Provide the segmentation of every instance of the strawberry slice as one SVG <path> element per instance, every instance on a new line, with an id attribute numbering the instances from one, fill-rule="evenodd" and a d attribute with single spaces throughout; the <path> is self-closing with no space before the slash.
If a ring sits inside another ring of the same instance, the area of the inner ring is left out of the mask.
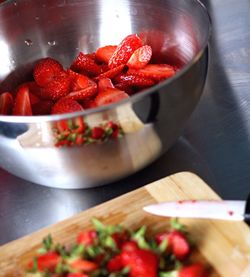
<path id="1" fill-rule="evenodd" d="M 67 74 L 63 73 L 55 77 L 54 78 L 54 79 L 48 83 L 45 87 L 41 88 L 41 98 L 49 100 L 57 100 L 67 95 L 70 91 L 71 84 L 71 80 L 69 76 Z"/>
<path id="2" fill-rule="evenodd" d="M 151 78 L 138 75 L 128 74 L 124 74 L 119 76 L 119 81 L 118 85 L 120 83 L 127 86 L 132 87 L 130 86 L 135 87 L 142 88 L 149 87 L 155 84 L 155 81 L 152 79 Z"/>
<path id="3" fill-rule="evenodd" d="M 96 100 L 91 99 L 87 99 L 88 100 L 84 100 L 82 103 L 83 108 L 85 109 L 96 108 L 97 106 L 96 102 L 94 101 Z"/>
<path id="4" fill-rule="evenodd" d="M 54 78 L 55 77 L 63 71 L 63 68 L 61 64 L 56 60 L 48 57 L 49 58 L 44 58 L 38 61 L 35 66 L 33 73 L 33 76 L 37 84 L 42 87 L 46 86 L 49 82 L 53 80 Z"/>
<path id="5" fill-rule="evenodd" d="M 69 70 L 68 68 L 67 73 L 70 77 L 72 81 L 71 87 L 71 91 L 75 91 L 86 88 L 87 87 L 94 83 L 93 82 L 91 79 L 86 76 L 82 74 L 77 73 L 73 71 L 70 68 Z"/>
<path id="6" fill-rule="evenodd" d="M 52 108 L 51 113 L 52 114 L 59 114 L 75 112 L 79 111 L 83 111 L 83 107 L 76 101 L 75 100 L 62 98 L 56 102 Z"/>
<path id="7" fill-rule="evenodd" d="M 97 94 L 97 84 L 93 82 L 91 82 L 93 83 L 89 86 L 83 89 L 75 91 L 70 92 L 66 97 L 64 97 L 65 99 L 80 100 L 85 100 L 89 99 L 93 97 Z"/>
<path id="8" fill-rule="evenodd" d="M 13 106 L 13 98 L 12 94 L 8 92 L 5 92 L 0 95 L 0 115 L 7 115 L 11 114 L 11 113 Z"/>
<path id="9" fill-rule="evenodd" d="M 116 45 L 106 45 L 108 46 L 101 47 L 97 49 L 96 54 L 96 60 L 108 64 L 109 61 L 117 47 Z"/>
<path id="10" fill-rule="evenodd" d="M 23 115 L 28 116 L 32 115 L 32 111 L 30 99 L 29 92 L 29 88 L 26 86 L 21 86 L 17 91 L 17 92 L 13 109 L 13 115 Z"/>
<path id="11" fill-rule="evenodd" d="M 103 78 L 108 78 L 112 79 L 113 78 L 122 72 L 125 66 L 123 63 L 122 65 L 120 65 L 109 70 L 101 74 L 97 77 L 96 76 L 96 80 L 99 80 Z"/>
<path id="12" fill-rule="evenodd" d="M 73 269 L 86 272 L 91 272 L 98 268 L 97 264 L 93 262 L 79 258 L 75 260 L 70 262 L 70 265 Z"/>
<path id="13" fill-rule="evenodd" d="M 118 102 L 129 97 L 130 96 L 123 91 L 119 90 L 115 88 L 107 88 L 107 89 L 100 92 L 98 94 L 95 99 L 95 102 L 98 107 L 100 106 L 107 105 L 113 103 Z"/>
<path id="14" fill-rule="evenodd" d="M 205 265 L 203 265 L 199 263 L 197 263 L 181 268 L 178 274 L 178 277 L 207 277 L 208 275 L 208 273 L 204 266 Z"/>
<path id="15" fill-rule="evenodd" d="M 106 90 L 108 88 L 114 88 L 114 86 L 111 80 L 112 79 L 107 78 L 103 78 L 99 80 L 98 85 L 98 91 L 100 92 Z"/>
<path id="16" fill-rule="evenodd" d="M 139 48 L 144 45 L 143 44 L 142 41 L 137 34 L 133 34 L 126 37 L 125 37 L 117 47 L 110 59 L 108 64 L 110 68 L 112 68 L 117 67 L 117 66 L 122 64 L 126 64 L 135 50 Z"/>
<path id="17" fill-rule="evenodd" d="M 130 69 L 128 70 L 128 74 L 137 75 L 143 77 L 151 78 L 157 81 L 160 81 L 173 76 L 174 74 L 175 76 L 175 69 L 171 66 L 167 64 L 149 64 L 145 66 L 145 67 L 138 70 L 134 69 Z"/>
<path id="18" fill-rule="evenodd" d="M 73 62 L 70 68 L 74 71 L 82 73 L 86 73 L 86 75 L 90 76 L 94 76 L 98 75 L 103 72 L 102 71 L 101 67 L 95 63 L 95 61 L 88 56 L 81 52 L 79 54 Z"/>
<path id="19" fill-rule="evenodd" d="M 138 69 L 145 67 L 149 62 L 151 58 L 152 54 L 152 50 L 151 46 L 147 45 L 145 45 L 135 50 L 135 51 L 130 58 L 127 63 L 127 65 L 129 68 Z"/>

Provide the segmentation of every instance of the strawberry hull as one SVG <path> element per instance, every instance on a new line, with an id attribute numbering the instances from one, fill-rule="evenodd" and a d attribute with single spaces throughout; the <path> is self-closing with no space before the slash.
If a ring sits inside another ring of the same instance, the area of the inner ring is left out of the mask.
<path id="1" fill-rule="evenodd" d="M 0 116 L 0 122 L 4 126 L 0 131 L 0 166 L 15 175 L 27 180 L 41 185 L 64 188 L 85 188 L 103 185 L 132 174 L 148 165 L 158 158 L 175 142 L 197 104 L 202 93 L 207 71 L 207 44 L 210 25 L 207 13 L 198 1 L 191 0 L 181 1 L 167 1 L 162 7 L 162 1 L 118 1 L 106 11 L 100 7 L 100 1 L 78 1 L 74 5 L 69 1 L 63 5 L 56 5 L 54 1 L 44 0 L 44 5 L 50 4 L 50 9 L 40 8 L 39 1 L 24 0 L 18 2 L 18 14 L 15 5 L 6 4 L 1 6 L 2 15 L 0 19 L 1 39 L 11 43 L 11 50 L 5 56 L 8 66 L 4 63 L 0 64 L 1 93 L 12 91 L 21 83 L 28 80 L 32 76 L 27 64 L 32 64 L 39 60 L 48 56 L 60 61 L 64 68 L 68 68 L 81 50 L 85 55 L 105 45 L 118 45 L 123 38 L 130 33 L 138 34 L 144 45 L 149 45 L 156 56 L 170 57 L 170 65 L 185 65 L 185 69 L 180 69 L 175 76 L 152 87 L 141 91 L 134 95 L 134 88 L 126 90 L 126 83 L 113 83 L 116 89 L 132 96 L 124 98 L 121 102 L 98 107 L 93 99 L 72 100 L 79 101 L 84 110 L 73 114 L 38 116 Z M 111 121 L 120 126 L 124 134 L 121 138 L 115 129 L 113 135 L 107 135 L 109 139 L 92 143 L 90 133 L 72 132 L 63 134 L 68 139 L 60 138 L 61 147 L 56 147 L 54 132 L 56 124 L 63 120 L 75 120 L 80 114 L 91 129 Z M 93 78 L 108 71 L 108 67 L 100 66 L 93 66 L 93 61 L 100 58 L 88 55 L 79 59 L 83 64 L 78 62 L 72 67 L 80 74 L 90 72 Z M 16 110 L 29 115 L 33 100 L 22 96 Z M 75 91 L 81 91 L 85 80 L 77 80 L 73 87 Z M 101 60 L 107 61 L 113 52 L 101 55 Z M 132 28 L 122 28 L 125 18 L 132 21 L 125 23 Z M 17 17 L 23 19 L 21 24 L 16 25 Z M 46 81 L 41 83 L 43 89 L 48 87 Z M 58 72 L 53 70 L 53 81 Z M 40 20 L 35 19 L 30 14 L 35 14 Z M 164 36 L 154 35 L 162 31 Z M 143 46 L 138 45 L 134 48 L 138 49 Z M 117 67 L 115 63 L 110 70 Z M 84 143 L 85 137 L 90 140 Z M 74 97 L 78 97 L 78 93 L 74 93 Z M 180 41 L 179 34 L 183 34 Z M 17 76 L 21 80 L 14 80 Z M 95 107 L 88 111 L 88 107 Z M 44 114 L 39 111 L 35 113 Z"/>

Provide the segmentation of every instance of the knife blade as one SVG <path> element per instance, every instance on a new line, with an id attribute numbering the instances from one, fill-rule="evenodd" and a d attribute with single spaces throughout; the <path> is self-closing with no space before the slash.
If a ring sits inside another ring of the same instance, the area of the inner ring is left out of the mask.
<path id="1" fill-rule="evenodd" d="M 250 221 L 250 196 L 249 194 L 247 201 L 231 200 L 183 200 L 168 202 L 163 202 L 151 205 L 145 206 L 143 210 L 149 213 L 161 216 L 170 217 L 194 218 L 215 219 L 227 220 L 236 221 L 240 221 L 245 220 L 249 225 Z"/>

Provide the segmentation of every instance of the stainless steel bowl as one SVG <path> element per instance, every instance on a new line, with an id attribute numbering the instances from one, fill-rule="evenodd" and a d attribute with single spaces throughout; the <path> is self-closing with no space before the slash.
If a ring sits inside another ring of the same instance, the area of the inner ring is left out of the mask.
<path id="1" fill-rule="evenodd" d="M 144 167 L 156 159 L 170 147 L 179 135 L 185 123 L 196 106 L 202 93 L 206 77 L 208 60 L 208 52 L 207 48 L 210 31 L 210 21 L 206 10 L 199 1 L 191 0 L 86 0 L 42 0 L 38 1 L 28 0 L 7 1 L 0 5 L 0 92 L 12 89 L 30 76 L 32 65 L 40 58 L 48 56 L 60 60 L 66 68 L 79 52 L 93 52 L 100 46 L 117 43 L 129 33 L 142 33 L 151 44 L 160 61 L 178 65 L 181 69 L 176 76 L 138 94 L 125 101 L 113 105 L 66 115 L 21 117 L 13 116 L 0 116 L 0 166 L 11 173 L 22 178 L 41 185 L 62 188 L 85 188 L 103 185 L 133 173 Z M 73 144 L 69 147 L 56 147 L 56 128 L 61 121 L 65 119 L 72 123 L 78 118 L 82 119 L 93 127 L 111 120 L 119 124 L 125 135 L 119 139 L 109 139 L 105 142 L 78 146 Z"/>

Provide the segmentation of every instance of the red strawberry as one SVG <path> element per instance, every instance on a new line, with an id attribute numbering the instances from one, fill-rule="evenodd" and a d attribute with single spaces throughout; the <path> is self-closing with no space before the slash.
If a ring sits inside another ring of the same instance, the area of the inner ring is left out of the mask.
<path id="1" fill-rule="evenodd" d="M 0 94 L 0 115 L 7 115 L 11 114 L 13 106 L 13 97 L 11 93 L 7 92 Z"/>
<path id="2" fill-rule="evenodd" d="M 145 67 L 138 70 L 133 69 L 129 69 L 128 74 L 138 75 L 139 76 L 144 77 L 151 78 L 157 81 L 160 81 L 164 79 L 172 77 L 174 74 L 175 76 L 175 71 L 173 67 L 169 65 L 165 64 L 149 64 L 145 66 Z"/>
<path id="3" fill-rule="evenodd" d="M 155 81 L 152 79 L 148 77 L 144 77 L 144 76 L 124 74 L 125 75 L 120 75 L 119 78 L 121 84 L 131 87 L 131 86 L 134 87 L 142 88 L 149 87 L 155 84 Z"/>
<path id="4" fill-rule="evenodd" d="M 70 68 L 74 71 L 84 73 L 85 73 L 86 71 L 87 75 L 94 76 L 99 75 L 102 71 L 101 67 L 95 63 L 95 61 L 86 55 L 84 53 L 80 52 L 76 59 L 73 62 Z"/>
<path id="5" fill-rule="evenodd" d="M 52 114 L 59 114 L 75 112 L 79 111 L 83 111 L 83 107 L 76 101 L 75 100 L 62 98 L 56 102 L 52 108 L 51 113 Z"/>
<path id="6" fill-rule="evenodd" d="M 108 88 L 114 88 L 114 86 L 111 80 L 112 79 L 107 78 L 103 78 L 99 80 L 98 85 L 98 92 L 100 92 L 106 90 Z"/>
<path id="7" fill-rule="evenodd" d="M 49 82 L 53 80 L 54 78 L 55 77 L 63 71 L 63 68 L 61 64 L 56 60 L 52 58 L 43 58 L 36 63 L 33 74 L 35 80 L 38 85 L 42 87 L 46 86 Z"/>
<path id="8" fill-rule="evenodd" d="M 68 75 L 67 75 L 64 73 L 53 78 L 45 87 L 41 88 L 41 98 L 51 100 L 57 100 L 67 95 L 70 91 L 71 84 L 71 80 Z"/>
<path id="9" fill-rule="evenodd" d="M 97 238 L 97 234 L 95 230 L 86 230 L 88 231 L 84 231 L 80 232 L 80 233 L 77 238 L 77 243 L 80 244 L 87 246 L 91 245 L 93 244 L 95 239 Z"/>
<path id="10" fill-rule="evenodd" d="M 53 102 L 49 100 L 41 100 L 36 103 L 32 105 L 33 114 L 36 115 L 45 115 L 50 114 L 52 106 L 53 106 Z"/>
<path id="11" fill-rule="evenodd" d="M 203 265 L 199 263 L 197 263 L 181 268 L 178 274 L 178 277 L 206 277 L 208 276 L 208 272 L 207 271 Z"/>
<path id="12" fill-rule="evenodd" d="M 137 249 L 133 251 L 122 251 L 121 253 L 121 257 L 122 263 L 124 267 L 129 267 L 130 269 L 129 276 L 132 277 L 157 277 L 158 261 L 156 254 L 149 250 L 141 249 Z"/>
<path id="13" fill-rule="evenodd" d="M 135 51 L 130 58 L 127 63 L 127 65 L 129 68 L 138 69 L 145 67 L 149 62 L 151 58 L 152 54 L 152 50 L 151 46 L 147 45 L 145 45 L 135 50 Z"/>
<path id="14" fill-rule="evenodd" d="M 83 108 L 85 109 L 96 108 L 97 106 L 96 102 L 94 100 L 90 99 L 86 100 L 84 100 L 82 104 Z"/>
<path id="15" fill-rule="evenodd" d="M 55 252 L 48 252 L 46 253 L 41 255 L 37 257 L 37 266 L 38 270 L 43 271 L 41 270 L 46 270 L 53 271 L 56 267 L 60 261 L 61 259 L 60 255 Z M 33 260 L 28 266 L 28 267 L 30 270 L 33 266 Z"/>
<path id="16" fill-rule="evenodd" d="M 91 79 L 86 76 L 82 74 L 77 73 L 73 71 L 70 69 L 68 69 L 67 72 L 70 77 L 72 81 L 71 87 L 71 91 L 75 91 L 86 88 L 87 87 L 94 83 Z"/>
<path id="17" fill-rule="evenodd" d="M 121 91 L 115 88 L 109 88 L 105 90 L 100 92 L 99 93 L 96 97 L 95 100 L 97 106 L 101 106 L 106 105 L 113 103 L 118 102 L 129 97 L 124 91 Z"/>
<path id="18" fill-rule="evenodd" d="M 135 50 L 139 48 L 143 45 L 142 41 L 138 36 L 137 34 L 133 34 L 126 37 L 125 37 L 117 47 L 110 59 L 108 65 L 109 63 L 109 67 L 112 68 L 117 67 L 117 66 L 122 64 L 126 64 Z"/>
<path id="19" fill-rule="evenodd" d="M 101 61 L 99 62 L 104 62 L 104 63 L 108 64 L 108 63 L 110 59 L 117 47 L 116 45 L 106 45 L 108 46 L 101 47 L 97 49 L 96 54 L 96 60 Z"/>
<path id="20" fill-rule="evenodd" d="M 66 97 L 64 97 L 65 99 L 80 100 L 85 100 L 89 99 L 93 97 L 97 94 L 97 87 L 96 83 L 93 82 L 90 86 L 86 87 L 86 88 L 75 91 L 70 92 Z"/>
<path id="21" fill-rule="evenodd" d="M 104 133 L 104 129 L 100 127 L 94 127 L 91 132 L 91 138 L 96 139 L 101 139 L 103 137 Z"/>
<path id="22" fill-rule="evenodd" d="M 129 236 L 128 232 L 124 231 L 122 232 L 116 232 L 111 235 L 112 239 L 115 241 L 117 248 L 119 248 L 120 249 L 127 240 Z M 118 125 L 114 123 L 111 124 L 109 121 L 108 126 L 110 126 L 114 133 L 118 128 Z"/>
<path id="23" fill-rule="evenodd" d="M 98 267 L 96 263 L 86 260 L 80 258 L 70 262 L 70 265 L 73 269 L 85 272 L 89 272 L 94 271 Z"/>
<path id="24" fill-rule="evenodd" d="M 23 115 L 27 116 L 32 115 L 32 111 L 30 99 L 29 93 L 29 89 L 27 86 L 23 86 L 19 88 L 17 92 L 13 109 L 13 115 Z"/>
<path id="25" fill-rule="evenodd" d="M 116 255 L 116 256 L 110 259 L 107 265 L 107 270 L 110 272 L 116 272 L 122 270 L 123 266 L 121 255 Z"/>
<path id="26" fill-rule="evenodd" d="M 25 87 L 29 90 L 29 94 L 30 92 L 33 96 L 30 95 L 31 99 L 31 103 L 34 104 L 34 102 L 37 102 L 37 98 L 35 97 L 40 97 L 40 89 L 41 89 L 36 82 L 32 81 L 28 82 L 26 82 L 21 84 L 17 89 L 17 90 L 22 87 L 24 86 Z"/>
<path id="27" fill-rule="evenodd" d="M 175 255 L 177 259 L 184 259 L 190 252 L 190 247 L 188 242 L 183 233 L 180 232 L 175 230 L 169 233 L 162 233 L 157 235 L 156 239 L 158 242 L 159 243 L 165 239 L 167 239 L 168 243 L 168 246 L 167 251 L 172 251 L 174 255 Z"/>
<path id="28" fill-rule="evenodd" d="M 84 133 L 84 132 L 86 129 L 86 125 L 84 121 L 83 117 L 79 117 L 81 116 L 74 118 L 74 124 L 76 128 L 72 131 L 75 133 L 79 133 L 78 134 Z"/>
<path id="29" fill-rule="evenodd" d="M 125 82 L 123 83 L 119 83 L 115 85 L 115 89 L 116 88 L 120 90 L 125 91 L 128 95 L 132 95 L 136 92 L 135 88 L 131 86 Z"/>
<path id="30" fill-rule="evenodd" d="M 98 80 L 104 78 L 108 78 L 112 79 L 113 78 L 122 72 L 125 66 L 123 63 L 122 65 L 120 65 L 109 70 L 101 74 L 97 77 L 95 78 Z"/>

